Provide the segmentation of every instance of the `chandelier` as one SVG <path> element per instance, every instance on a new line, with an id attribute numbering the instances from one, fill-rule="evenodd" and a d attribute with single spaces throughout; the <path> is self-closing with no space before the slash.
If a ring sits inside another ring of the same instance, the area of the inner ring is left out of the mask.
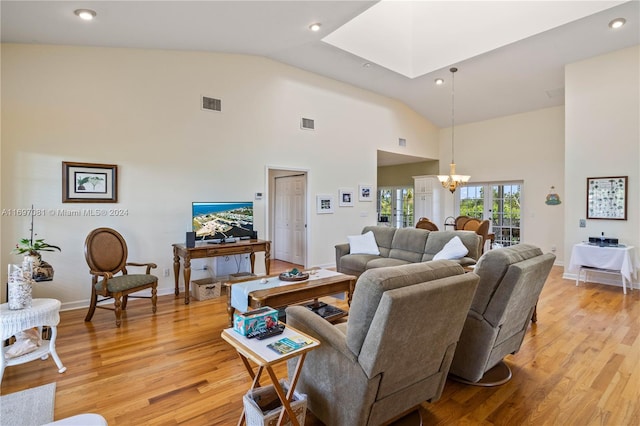
<path id="1" fill-rule="evenodd" d="M 455 192 L 456 188 L 465 184 L 470 180 L 470 176 L 466 175 L 460 175 L 456 174 L 456 165 L 454 159 L 454 127 L 455 123 L 454 82 L 454 74 L 459 70 L 453 66 L 449 71 L 452 73 L 451 90 L 451 95 L 452 99 L 451 103 L 452 107 L 451 116 L 451 147 L 452 151 L 449 175 L 439 175 L 437 176 L 443 187 L 449 190 L 452 194 Z"/>

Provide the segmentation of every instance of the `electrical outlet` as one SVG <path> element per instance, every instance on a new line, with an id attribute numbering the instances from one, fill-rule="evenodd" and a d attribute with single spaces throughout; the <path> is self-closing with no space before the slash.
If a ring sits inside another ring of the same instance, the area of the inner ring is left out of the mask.
<path id="1" fill-rule="evenodd" d="M 586 227 L 586 220 L 584 219 L 580 219 L 579 222 L 579 227 L 584 228 Z"/>
<path id="2" fill-rule="evenodd" d="M 164 277 L 169 277 L 170 275 L 170 270 L 169 268 L 165 268 L 164 271 Z"/>
<path id="3" fill-rule="evenodd" d="M 555 253 L 556 251 L 556 246 L 552 246 L 551 248 L 551 252 Z"/>

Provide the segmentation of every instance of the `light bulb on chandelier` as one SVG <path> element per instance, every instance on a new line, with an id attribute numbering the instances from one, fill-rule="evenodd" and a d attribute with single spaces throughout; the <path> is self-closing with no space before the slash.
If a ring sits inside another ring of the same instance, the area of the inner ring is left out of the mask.
<path id="1" fill-rule="evenodd" d="M 466 175 L 460 175 L 456 174 L 456 165 L 454 159 L 454 130 L 455 124 L 454 79 L 454 75 L 458 70 L 454 67 L 449 69 L 453 76 L 451 80 L 452 84 L 451 95 L 452 99 L 451 128 L 451 140 L 452 152 L 449 175 L 439 175 L 437 176 L 443 187 L 447 189 L 453 194 L 457 188 L 469 182 L 470 176 Z"/>

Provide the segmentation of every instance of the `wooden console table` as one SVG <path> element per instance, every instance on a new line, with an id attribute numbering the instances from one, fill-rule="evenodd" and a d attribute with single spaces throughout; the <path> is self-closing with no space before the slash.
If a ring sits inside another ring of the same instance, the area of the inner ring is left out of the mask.
<path id="1" fill-rule="evenodd" d="M 185 304 L 189 304 L 190 296 L 191 259 L 209 258 L 250 253 L 251 272 L 254 273 L 255 257 L 255 252 L 265 252 L 265 269 L 267 274 L 269 274 L 270 268 L 270 241 L 253 239 L 251 240 L 241 240 L 231 243 L 210 244 L 206 242 L 197 242 L 194 248 L 187 248 L 185 244 L 181 243 L 173 244 L 175 288 L 175 292 L 176 298 L 179 294 L 179 283 L 180 257 L 184 262 Z"/>

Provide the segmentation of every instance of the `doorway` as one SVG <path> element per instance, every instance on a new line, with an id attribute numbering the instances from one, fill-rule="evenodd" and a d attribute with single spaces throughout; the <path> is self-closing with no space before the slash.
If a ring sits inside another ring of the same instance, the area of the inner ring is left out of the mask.
<path id="1" fill-rule="evenodd" d="M 377 200 L 378 204 L 377 209 L 378 210 L 379 222 L 389 225 L 396 228 L 414 227 L 414 187 L 383 187 L 378 190 L 378 195 Z"/>
<path id="2" fill-rule="evenodd" d="M 307 172 L 299 170 L 268 169 L 269 179 L 269 210 L 271 219 L 269 225 L 272 245 L 271 252 L 272 259 L 304 266 L 306 265 L 307 245 Z"/>

